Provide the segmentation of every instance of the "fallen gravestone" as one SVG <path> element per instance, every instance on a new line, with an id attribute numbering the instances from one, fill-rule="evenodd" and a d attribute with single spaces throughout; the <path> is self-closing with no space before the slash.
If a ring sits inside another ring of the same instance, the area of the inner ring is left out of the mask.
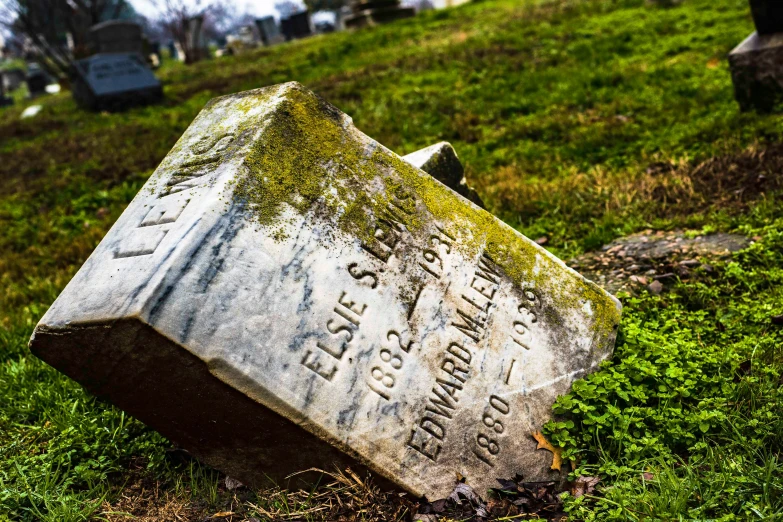
<path id="1" fill-rule="evenodd" d="M 551 478 L 552 453 L 538 450 L 531 435 L 549 419 L 554 399 L 610 355 L 620 315 L 620 303 L 540 247 L 358 131 L 346 115 L 294 82 L 214 99 L 203 110 L 38 324 L 30 343 L 36 355 L 232 477 L 251 485 L 313 467 L 349 466 L 360 472 L 365 466 L 415 494 L 435 498 L 448 496 L 460 474 L 477 491 L 497 486 L 496 478 L 523 473 L 527 480 Z"/>
<path id="2" fill-rule="evenodd" d="M 158 102 L 162 97 L 162 86 L 139 54 L 100 54 L 74 62 L 71 75 L 73 97 L 80 106 L 92 110 L 121 110 L 132 106 Z"/>
<path id="3" fill-rule="evenodd" d="M 752 34 L 729 54 L 729 61 L 736 98 L 742 111 L 746 111 L 754 109 L 760 112 L 771 112 L 780 109 L 783 104 L 783 4 L 778 0 L 751 0 L 751 8 L 757 31 Z"/>

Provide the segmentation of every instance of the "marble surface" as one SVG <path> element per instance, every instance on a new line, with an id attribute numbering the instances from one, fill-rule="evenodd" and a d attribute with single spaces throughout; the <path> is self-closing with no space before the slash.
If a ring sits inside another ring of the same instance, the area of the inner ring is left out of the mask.
<path id="1" fill-rule="evenodd" d="M 434 499 L 448 495 L 460 475 L 478 491 L 497 486 L 496 479 L 522 473 L 527 481 L 553 477 L 552 456 L 530 437 L 550 418 L 553 400 L 611 354 L 620 313 L 619 302 L 534 243 L 438 183 L 356 129 L 350 119 L 294 82 L 211 100 L 41 320 L 30 343 L 34 353 L 192 451 L 197 457 L 250 484 L 271 473 L 332 459 L 326 448 L 337 448 L 335 461 L 370 469 L 415 494 Z M 336 173 L 351 169 L 339 162 L 349 155 L 315 156 L 323 194 L 310 205 L 280 204 L 273 222 L 259 218 L 252 201 L 237 196 L 239 181 L 251 175 L 268 182 L 262 167 L 248 159 L 260 149 L 276 154 L 268 139 L 280 114 L 294 114 L 307 132 L 307 118 L 328 117 L 340 132 L 334 139 L 348 150 L 361 151 L 355 164 L 367 170 L 362 176 L 348 179 Z M 404 209 L 398 223 L 371 209 L 361 216 L 373 225 L 369 236 L 337 224 L 346 186 L 356 195 L 379 196 L 390 183 L 397 187 L 387 209 Z M 277 426 L 266 435 L 250 424 L 259 419 Z M 273 451 L 277 446 L 297 457 L 288 463 Z M 337 196 L 338 207 L 323 208 Z"/>

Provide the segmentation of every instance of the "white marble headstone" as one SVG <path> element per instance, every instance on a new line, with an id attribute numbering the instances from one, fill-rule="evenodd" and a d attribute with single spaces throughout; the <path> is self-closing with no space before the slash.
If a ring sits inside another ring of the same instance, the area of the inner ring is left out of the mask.
<path id="1" fill-rule="evenodd" d="M 30 343 L 34 353 L 167 436 L 204 461 L 249 484 L 315 466 L 328 469 L 331 464 L 366 467 L 418 495 L 433 499 L 447 495 L 460 475 L 478 491 L 521 472 L 527 481 L 551 477 L 552 454 L 537 450 L 531 434 L 549 420 L 554 399 L 611 354 L 621 309 L 617 300 L 569 268 L 551 254 L 357 130 L 348 117 L 295 82 L 214 99 L 206 106 L 42 319 Z"/>

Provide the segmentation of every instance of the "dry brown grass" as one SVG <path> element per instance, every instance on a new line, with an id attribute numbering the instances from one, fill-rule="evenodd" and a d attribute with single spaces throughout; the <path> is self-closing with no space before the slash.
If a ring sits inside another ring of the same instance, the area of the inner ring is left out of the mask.
<path id="1" fill-rule="evenodd" d="M 383 491 L 369 479 L 363 479 L 349 469 L 343 471 L 327 472 L 320 470 L 309 470 L 323 473 L 326 483 L 313 491 L 289 490 L 277 487 L 256 491 L 241 487 L 231 490 L 227 489 L 225 480 L 221 477 L 218 486 L 219 502 L 208 505 L 189 487 L 180 488 L 139 476 L 121 488 L 114 502 L 103 504 L 100 516 L 110 522 L 134 521 L 143 522 L 177 521 L 182 522 L 222 521 L 227 522 L 285 521 L 303 520 L 312 521 L 374 521 L 385 522 L 411 520 L 418 504 L 405 493 L 392 491 Z"/>
<path id="2" fill-rule="evenodd" d="M 478 189 L 499 209 L 509 209 L 524 218 L 539 216 L 544 209 L 555 208 L 565 215 L 581 214 L 595 216 L 612 212 L 640 212 L 648 219 L 681 216 L 696 212 L 707 212 L 720 209 L 730 212 L 743 210 L 765 193 L 783 189 L 783 144 L 768 146 L 751 146 L 739 154 L 720 156 L 698 163 L 683 160 L 653 163 L 646 168 L 632 171 L 611 171 L 598 167 L 586 172 L 572 170 L 555 179 L 539 179 L 517 166 L 504 167 L 478 180 Z"/>

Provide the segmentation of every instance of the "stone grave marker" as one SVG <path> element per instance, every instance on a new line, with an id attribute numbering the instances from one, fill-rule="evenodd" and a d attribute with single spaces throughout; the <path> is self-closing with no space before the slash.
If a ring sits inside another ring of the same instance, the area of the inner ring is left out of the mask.
<path id="1" fill-rule="evenodd" d="M 445 185 L 472 202 L 484 209 L 485 205 L 476 191 L 468 185 L 464 175 L 464 169 L 452 145 L 447 142 L 441 142 L 407 155 L 402 158 L 414 166 L 426 172 Z"/>
<path id="2" fill-rule="evenodd" d="M 0 107 L 8 106 L 13 104 L 13 98 L 6 96 L 6 92 L 4 84 L 0 81 Z"/>
<path id="3" fill-rule="evenodd" d="M 304 38 L 313 34 L 313 30 L 310 17 L 310 13 L 307 11 L 303 11 L 292 15 L 281 20 L 281 30 L 286 41 L 290 41 L 294 39 Z"/>
<path id="4" fill-rule="evenodd" d="M 213 99 L 201 112 L 38 324 L 30 343 L 36 355 L 157 430 L 209 464 L 250 486 L 313 467 L 351 466 L 357 472 L 368 468 L 414 494 L 445 498 L 461 474 L 476 491 L 498 486 L 496 478 L 524 473 L 526 480 L 552 479 L 552 453 L 537 450 L 532 436 L 550 417 L 554 399 L 611 354 L 620 314 L 618 301 L 489 213 L 470 203 L 355 128 L 350 118 L 295 82 Z"/>
<path id="5" fill-rule="evenodd" d="M 162 86 L 139 54 L 99 54 L 74 62 L 71 75 L 73 96 L 79 105 L 90 110 L 121 110 L 131 106 L 158 102 L 162 97 Z"/>
<path id="6" fill-rule="evenodd" d="M 265 46 L 271 46 L 285 41 L 285 39 L 281 32 L 279 27 L 273 16 L 269 16 L 257 19 L 255 21 L 261 40 Z"/>
<path id="7" fill-rule="evenodd" d="M 0 72 L 1 77 L 4 89 L 8 92 L 12 92 L 19 88 L 25 80 L 25 71 L 19 68 L 13 68 Z"/>
<path id="8" fill-rule="evenodd" d="M 729 54 L 729 61 L 736 97 L 742 111 L 755 110 L 762 112 L 779 111 L 783 105 L 783 4 L 776 0 L 750 0 L 751 10 L 757 31 L 752 34 Z"/>
<path id="9" fill-rule="evenodd" d="M 415 8 L 402 6 L 400 0 L 356 0 L 351 3 L 352 15 L 345 19 L 345 26 L 348 27 L 358 28 L 377 25 L 390 22 L 398 19 L 410 17 L 415 15 Z"/>
<path id="10" fill-rule="evenodd" d="M 190 18 L 187 22 L 187 44 L 190 55 L 185 55 L 186 61 L 191 63 L 210 58 L 210 53 L 208 45 L 205 37 L 203 28 L 204 24 L 204 15 L 198 15 Z"/>
<path id="11" fill-rule="evenodd" d="M 46 94 L 46 86 L 50 83 L 50 79 L 47 73 L 36 63 L 29 63 L 27 70 L 27 75 L 25 81 L 27 82 L 29 97 L 34 98 L 41 95 Z"/>
<path id="12" fill-rule="evenodd" d="M 134 22 L 119 20 L 110 20 L 91 27 L 90 31 L 93 47 L 98 54 L 107 53 L 135 53 L 144 55 L 144 44 L 142 30 L 141 26 Z"/>

